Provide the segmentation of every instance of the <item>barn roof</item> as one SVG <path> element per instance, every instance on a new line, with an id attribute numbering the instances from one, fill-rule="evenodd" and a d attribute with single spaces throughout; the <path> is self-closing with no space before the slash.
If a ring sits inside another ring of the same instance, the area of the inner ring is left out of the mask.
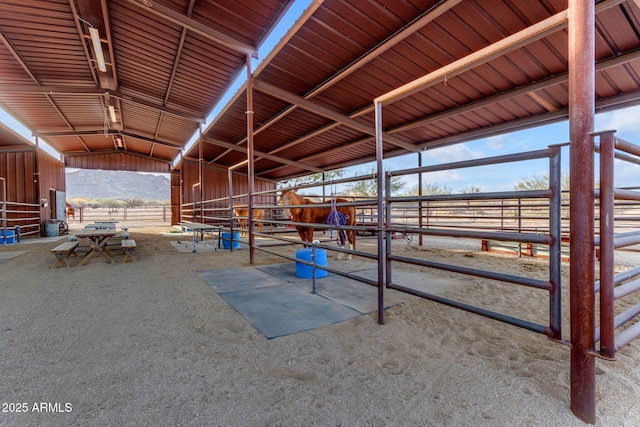
<path id="1" fill-rule="evenodd" d="M 118 169 L 122 151 L 146 166 L 152 158 L 151 169 L 168 172 L 172 161 L 178 156 L 247 61 L 247 57 L 257 55 L 257 49 L 290 5 L 291 0 L 250 0 L 239 2 L 232 0 L 201 1 L 191 0 L 138 1 L 134 0 L 26 0 L 19 2 L 2 2 L 0 9 L 0 106 L 64 155 L 67 167 L 85 163 L 94 168 Z M 98 34 L 100 49 L 93 46 L 92 32 Z M 100 64 L 99 51 L 103 52 L 104 64 Z"/>
<path id="2" fill-rule="evenodd" d="M 4 124 L 0 122 L 0 152 L 32 151 L 36 151 L 36 146 L 12 129 Z"/>
<path id="3" fill-rule="evenodd" d="M 371 161 L 375 156 L 373 99 L 416 79 L 433 75 L 432 84 L 384 109 L 385 157 L 395 156 L 563 120 L 569 116 L 567 0 L 522 1 L 508 0 L 373 0 L 358 2 L 319 0 L 312 3 L 268 57 L 254 70 L 253 113 L 256 176 L 275 180 Z M 82 157 L 118 152 L 154 159 L 164 168 L 184 151 L 185 159 L 201 159 L 208 164 L 241 170 L 246 167 L 247 93 L 241 89 L 203 131 L 202 142 L 189 148 L 189 140 L 291 2 L 286 1 L 120 0 L 94 2 L 87 0 L 24 1 L 16 4 L 3 3 L 0 18 L 0 105 L 63 153 L 67 166 L 75 166 Z M 596 110 L 601 111 L 639 104 L 640 95 L 640 8 L 634 0 L 596 0 Z M 107 72 L 97 70 L 87 22 L 100 31 Z M 117 159 L 104 161 L 103 169 L 118 169 Z M 108 110 L 111 105 L 117 117 L 112 121 Z"/>
<path id="4" fill-rule="evenodd" d="M 568 62 L 567 2 L 562 0 L 529 2 L 492 0 L 398 2 L 381 0 L 351 4 L 341 1 L 324 1 L 306 15 L 301 23 L 255 73 L 254 93 L 255 151 L 260 160 L 255 163 L 256 176 L 277 179 L 375 160 L 373 99 L 421 77 L 442 73 L 429 87 L 384 108 L 385 158 L 563 120 L 568 117 Z M 596 109 L 600 111 L 637 104 L 639 99 L 640 10 L 635 1 L 601 1 L 597 3 L 596 34 Z M 240 92 L 218 120 L 204 133 L 204 160 L 226 166 L 240 165 L 245 158 L 246 134 L 246 92 Z M 197 146 L 187 156 L 197 157 Z"/>

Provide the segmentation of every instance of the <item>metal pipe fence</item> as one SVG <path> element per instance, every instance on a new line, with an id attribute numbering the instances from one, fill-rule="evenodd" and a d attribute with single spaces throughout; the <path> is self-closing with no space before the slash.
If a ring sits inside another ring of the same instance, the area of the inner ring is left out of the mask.
<path id="1" fill-rule="evenodd" d="M 561 193 L 560 146 L 552 146 L 547 149 L 513 155 L 502 156 L 389 172 L 385 175 L 385 266 L 385 287 L 408 293 L 537 332 L 556 340 L 561 340 L 560 250 L 561 238 Z M 393 233 L 413 234 L 498 240 L 522 243 L 535 243 L 549 246 L 549 272 L 547 280 L 536 280 L 524 277 L 404 256 L 394 255 L 391 243 Z M 546 291 L 549 299 L 549 317 L 548 324 L 537 323 L 416 289 L 393 281 L 393 266 L 397 263 L 410 264 L 535 288 Z M 549 188 L 540 190 L 404 197 L 391 197 L 391 176 L 402 176 L 454 169 L 527 161 L 545 158 L 549 160 Z M 504 200 L 519 200 L 514 212 L 517 222 L 516 226 L 510 228 L 504 227 L 504 216 L 494 231 L 485 226 L 475 228 L 466 209 L 472 204 L 480 206 L 484 203 L 493 208 L 503 209 Z M 402 209 L 402 204 L 409 202 L 417 205 L 447 200 L 446 209 L 450 211 L 444 216 L 449 221 L 454 218 L 464 221 L 464 225 L 457 227 L 443 226 L 432 221 L 428 213 L 426 218 L 413 218 L 412 224 L 398 220 L 398 216 L 393 215 L 394 210 Z M 546 215 L 523 214 L 523 209 L 527 206 L 539 209 L 546 208 Z M 522 221 L 531 218 L 541 223 L 535 227 L 524 227 Z M 465 214 L 451 215 L 451 209 L 461 209 Z M 384 293 L 381 289 L 379 305 L 384 307 Z M 416 225 L 422 219 L 422 228 Z M 523 204 L 524 199 L 531 202 Z"/>
<path id="2" fill-rule="evenodd" d="M 595 239 L 600 251 L 600 280 L 595 283 L 595 290 L 600 295 L 600 323 L 595 332 L 595 339 L 599 344 L 599 354 L 606 359 L 614 359 L 616 352 L 640 335 L 640 322 L 636 321 L 640 316 L 640 267 L 616 274 L 615 269 L 615 250 L 640 243 L 640 230 L 636 227 L 635 231 L 617 232 L 615 222 L 624 218 L 628 221 L 629 217 L 620 215 L 621 205 L 616 205 L 616 200 L 627 200 L 623 206 L 629 206 L 628 201 L 640 202 L 640 191 L 617 189 L 614 182 L 614 159 L 640 164 L 640 146 L 614 137 L 614 131 L 607 131 L 593 135 L 599 138 L 600 143 L 597 150 L 600 154 L 600 190 L 595 194 L 599 201 L 599 237 Z M 622 301 L 627 301 L 628 307 L 624 308 Z M 637 217 L 632 218 L 637 221 Z"/>
<path id="3" fill-rule="evenodd" d="M 171 221 L 171 208 L 168 206 L 139 206 L 135 207 L 125 206 L 112 207 L 100 206 L 76 206 L 73 218 L 66 218 L 67 222 L 72 219 L 81 223 L 87 222 L 106 221 L 149 223 L 158 222 L 163 223 Z"/>
<path id="4" fill-rule="evenodd" d="M 308 246 L 309 242 L 304 242 L 296 236 L 286 236 L 285 233 L 296 233 L 295 227 L 312 227 L 319 232 L 329 233 L 329 237 L 321 238 L 314 246 L 319 249 L 350 256 L 356 256 L 378 261 L 377 255 L 354 249 L 348 249 L 332 243 L 335 239 L 333 234 L 342 231 L 353 231 L 358 235 L 367 234 L 376 228 L 364 222 L 357 222 L 361 215 L 356 214 L 356 225 L 352 226 L 325 223 L 314 223 L 296 222 L 291 219 L 287 213 L 288 209 L 303 208 L 324 208 L 353 207 L 358 211 L 370 209 L 377 204 L 375 200 L 369 197 L 355 197 L 340 195 L 335 197 L 352 200 L 348 202 L 331 201 L 332 196 L 318 196 L 304 195 L 305 198 L 320 200 L 311 205 L 258 204 L 253 207 L 272 213 L 259 222 L 270 225 L 267 232 L 252 232 L 256 237 L 269 238 L 283 245 L 300 246 Z M 371 175 L 328 181 L 323 181 L 304 185 L 287 187 L 286 190 L 298 190 L 356 182 L 362 180 L 372 179 Z M 362 276 L 325 265 L 315 264 L 317 268 L 373 286 L 377 286 L 377 282 Z M 294 261 L 313 266 L 314 262 L 309 262 L 281 252 L 276 252 L 270 249 L 274 244 L 256 245 L 255 249 L 265 253 L 282 257 Z M 286 189 L 280 188 L 253 194 L 265 197 L 278 198 L 279 193 Z"/>
<path id="5" fill-rule="evenodd" d="M 3 236 L 7 236 L 7 230 L 13 230 L 17 241 L 23 237 L 39 237 L 41 233 L 41 225 L 40 208 L 39 204 L 23 203 L 4 201 L 2 212 L 3 222 L 1 232 Z"/>
<path id="6" fill-rule="evenodd" d="M 306 264 L 310 262 L 269 248 L 280 245 L 305 245 L 296 237 L 286 235 L 295 232 L 294 227 L 310 227 L 325 232 L 353 230 L 361 236 L 370 235 L 378 239 L 378 246 L 382 245 L 383 255 L 342 248 L 330 243 L 332 239 L 321 238 L 316 248 L 376 260 L 383 277 L 383 288 L 399 290 L 544 334 L 555 340 L 561 340 L 560 264 L 562 242 L 569 237 L 568 192 L 561 190 L 560 144 L 542 150 L 390 172 L 385 174 L 386 191 L 380 213 L 377 198 L 341 196 L 350 200 L 333 206 L 353 206 L 356 210 L 356 226 L 294 222 L 286 215 L 287 210 L 305 205 L 276 205 L 281 188 L 182 205 L 182 213 L 195 221 L 222 225 L 231 232 L 231 248 L 236 240 L 233 230 L 239 230 L 239 221 L 249 222 L 249 236 L 270 239 L 270 243 L 257 245 L 251 238 L 248 244 L 250 248 Z M 602 357 L 612 357 L 618 349 L 640 334 L 640 321 L 614 337 L 614 330 L 634 320 L 640 312 L 640 304 L 614 314 L 613 302 L 640 291 L 640 271 L 629 277 L 625 274 L 613 275 L 612 251 L 640 243 L 638 224 L 640 220 L 640 193 L 633 189 L 613 188 L 605 177 L 612 165 L 612 159 L 602 172 L 601 189 L 595 190 L 598 197 L 595 207 L 596 244 L 601 258 L 601 282 L 596 283 L 596 290 L 600 290 L 602 311 L 601 328 L 597 331 Z M 417 290 L 393 281 L 393 267 L 400 264 L 412 264 L 536 289 L 549 293 L 549 323 L 534 322 Z M 426 235 L 514 243 L 518 245 L 538 245 L 548 249 L 548 279 L 540 280 L 397 255 L 393 252 L 391 242 L 398 234 L 405 236 Z M 537 190 L 410 196 L 391 196 L 390 177 L 474 167 L 535 160 L 548 159 L 549 187 Z M 616 139 L 614 144 L 617 151 L 609 157 L 640 164 L 637 146 Z M 290 187 L 297 190 L 353 182 L 363 179 L 378 179 L 375 174 Z M 249 215 L 234 215 L 234 205 L 264 210 L 264 218 L 256 219 Z M 324 270 L 380 287 L 380 283 L 326 266 L 320 266 Z M 599 150 L 603 163 L 607 158 L 609 144 L 602 136 Z M 326 195 L 317 197 L 316 207 L 331 207 Z M 384 307 L 384 290 L 379 288 L 379 307 Z M 262 225 L 260 232 L 254 229 L 253 224 Z"/>

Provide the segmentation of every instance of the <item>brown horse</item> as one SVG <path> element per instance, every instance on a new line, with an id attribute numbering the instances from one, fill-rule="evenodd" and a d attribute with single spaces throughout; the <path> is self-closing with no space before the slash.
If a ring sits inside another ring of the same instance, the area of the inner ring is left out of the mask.
<path id="1" fill-rule="evenodd" d="M 249 209 L 245 205 L 240 207 L 234 207 L 234 217 L 239 217 L 238 222 L 243 235 L 247 232 L 248 226 L 248 221 Z M 253 220 L 262 220 L 264 217 L 264 209 L 253 209 Z M 259 221 L 258 226 L 259 233 L 263 231 L 263 223 Z"/>
<path id="2" fill-rule="evenodd" d="M 71 218 L 75 220 L 75 212 L 74 208 L 70 204 L 66 202 L 66 209 L 65 207 L 66 214 L 66 218 L 67 220 Z"/>
<path id="3" fill-rule="evenodd" d="M 299 195 L 292 190 L 284 190 L 281 195 L 279 204 L 284 205 L 305 205 L 307 206 L 293 207 L 289 208 L 293 222 L 307 223 L 326 224 L 329 216 L 332 212 L 331 207 L 318 206 L 313 202 Z M 347 226 L 355 226 L 356 218 L 355 206 L 339 206 L 335 209 L 345 216 Z M 313 242 L 314 227 L 310 226 L 295 226 L 302 241 Z M 350 250 L 355 250 L 356 246 L 356 235 L 354 230 L 344 230 L 348 240 Z M 339 203 L 349 202 L 349 200 L 339 198 L 334 200 Z M 351 254 L 347 257 L 351 260 Z"/>

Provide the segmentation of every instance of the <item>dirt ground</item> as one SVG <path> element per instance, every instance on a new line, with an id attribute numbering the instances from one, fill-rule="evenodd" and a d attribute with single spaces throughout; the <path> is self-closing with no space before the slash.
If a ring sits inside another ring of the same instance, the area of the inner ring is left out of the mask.
<path id="1" fill-rule="evenodd" d="M 70 268 L 50 268 L 56 258 L 48 251 L 65 239 L 35 239 L 0 248 L 0 320 L 0 426 L 532 426 L 583 426 L 569 408 L 569 348 L 535 333 L 425 300 L 413 300 L 386 310 L 386 325 L 378 325 L 376 313 L 323 327 L 268 340 L 203 281 L 196 271 L 249 266 L 248 251 L 179 252 L 169 243 L 179 235 L 162 235 L 173 228 L 132 226 L 129 231 L 137 243 L 136 262 L 109 264 L 99 257 L 80 267 L 73 258 Z M 616 361 L 597 360 L 597 426 L 639 426 L 640 418 L 640 343 L 636 341 L 619 352 Z M 544 323 L 549 301 L 543 292 L 416 267 L 417 271 L 457 280 L 447 295 Z M 493 270 L 544 278 L 547 269 L 544 260 L 483 253 L 478 247 L 443 246 L 432 240 L 422 247 L 401 240 L 393 242 L 398 253 Z M 258 264 L 284 262 L 281 258 L 257 252 Z M 373 242 L 361 241 L 360 249 L 372 248 Z M 568 271 L 563 271 L 563 287 L 568 288 Z M 568 303 L 564 302 L 566 336 Z"/>

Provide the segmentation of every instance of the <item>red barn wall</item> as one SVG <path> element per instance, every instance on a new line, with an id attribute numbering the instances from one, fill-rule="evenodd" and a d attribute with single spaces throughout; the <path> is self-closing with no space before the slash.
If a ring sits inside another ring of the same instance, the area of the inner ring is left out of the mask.
<path id="1" fill-rule="evenodd" d="M 171 176 L 171 200 L 173 216 L 172 222 L 176 224 L 181 221 L 179 213 L 181 204 L 187 204 L 196 201 L 200 201 L 200 191 L 199 186 L 193 186 L 200 182 L 199 163 L 183 160 L 180 171 L 174 171 Z M 204 165 L 202 171 L 203 201 L 224 198 L 229 196 L 228 172 L 220 168 Z M 235 195 L 248 193 L 248 176 L 234 173 L 232 177 L 233 181 L 233 191 Z M 276 188 L 276 183 L 255 178 L 254 187 L 254 192 L 266 191 Z M 255 203 L 274 203 L 273 198 L 259 196 L 255 198 Z M 235 199 L 234 204 L 247 204 L 247 197 Z"/>

